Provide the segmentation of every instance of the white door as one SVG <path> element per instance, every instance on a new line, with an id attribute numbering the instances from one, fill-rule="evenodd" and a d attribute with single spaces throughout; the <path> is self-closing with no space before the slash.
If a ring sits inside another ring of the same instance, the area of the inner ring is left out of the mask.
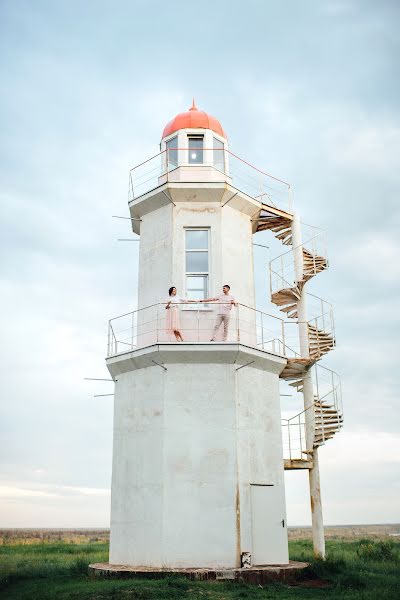
<path id="1" fill-rule="evenodd" d="M 283 486 L 251 484 L 251 510 L 252 532 L 252 565 L 288 564 L 289 560 L 288 555 L 288 545 L 284 490 Z"/>

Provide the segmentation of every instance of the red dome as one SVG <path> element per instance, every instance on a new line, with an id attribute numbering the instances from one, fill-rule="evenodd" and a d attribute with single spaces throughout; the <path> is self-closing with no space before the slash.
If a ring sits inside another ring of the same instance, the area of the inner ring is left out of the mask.
<path id="1" fill-rule="evenodd" d="M 197 108 L 193 100 L 192 107 L 186 112 L 181 113 L 168 122 L 163 131 L 162 138 L 164 138 L 181 129 L 199 129 L 197 128 L 205 129 L 209 129 L 226 139 L 226 135 L 220 123 L 216 118 Z"/>

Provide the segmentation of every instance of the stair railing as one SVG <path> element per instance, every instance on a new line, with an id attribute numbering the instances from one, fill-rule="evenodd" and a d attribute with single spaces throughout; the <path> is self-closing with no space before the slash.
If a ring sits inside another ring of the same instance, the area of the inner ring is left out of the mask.
<path id="1" fill-rule="evenodd" d="M 311 406 L 288 419 L 282 419 L 283 440 L 287 442 L 287 447 L 283 450 L 289 451 L 289 459 L 300 458 L 307 450 L 305 440 L 305 416 L 308 410 L 314 409 L 314 416 L 312 420 L 314 427 L 319 426 L 322 439 L 320 443 L 324 444 L 327 440 L 327 428 L 333 425 L 331 421 L 336 422 L 337 432 L 343 427 L 343 411 L 342 406 L 341 383 L 339 375 L 334 371 L 316 362 L 313 368 L 308 371 L 308 374 L 313 377 L 315 393 L 315 402 Z M 336 412 L 336 418 L 331 415 L 325 417 L 323 404 L 333 408 Z M 297 442 L 297 446 L 293 445 Z"/>
<path id="2" fill-rule="evenodd" d="M 301 244 L 288 250 L 280 255 L 276 257 L 269 262 L 270 280 L 270 289 L 272 294 L 282 289 L 295 287 L 299 283 L 296 279 L 296 275 L 294 254 L 297 249 L 302 248 L 311 254 L 313 263 L 311 271 L 313 276 L 319 272 L 318 267 L 317 260 L 323 258 L 327 261 L 325 237 L 325 233 L 322 229 L 321 231 Z M 303 282 L 305 282 L 309 273 L 309 268 L 304 266 Z"/>
<path id="3" fill-rule="evenodd" d="M 306 442 L 305 421 L 305 416 L 308 410 L 313 409 L 314 405 L 311 406 L 290 418 L 288 419 L 282 418 L 281 420 L 283 441 L 285 438 L 284 432 L 286 427 L 286 433 L 287 447 L 284 446 L 284 457 L 292 460 L 300 458 L 303 458 L 303 454 L 307 452 Z M 285 455 L 285 450 L 288 452 L 289 456 Z M 297 442 L 297 446 L 293 445 Z"/>
<path id="4" fill-rule="evenodd" d="M 319 402 L 323 402 L 333 406 L 337 413 L 337 423 L 340 428 L 342 427 L 343 412 L 342 397 L 342 390 L 340 377 L 337 372 L 330 369 L 319 363 L 315 363 L 313 371 L 314 385 L 315 385 L 316 393 Z"/>

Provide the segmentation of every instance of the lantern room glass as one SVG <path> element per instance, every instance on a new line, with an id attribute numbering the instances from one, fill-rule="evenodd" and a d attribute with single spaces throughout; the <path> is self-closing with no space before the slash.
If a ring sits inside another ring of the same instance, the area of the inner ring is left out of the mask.
<path id="1" fill-rule="evenodd" d="M 166 144 L 167 160 L 168 170 L 174 168 L 178 166 L 178 138 L 177 136 L 167 141 Z"/>
<path id="2" fill-rule="evenodd" d="M 213 166 L 220 171 L 224 173 L 225 171 L 225 165 L 224 146 L 223 142 L 217 138 L 213 136 Z"/>
<path id="3" fill-rule="evenodd" d="M 188 139 L 188 164 L 203 164 L 203 152 L 204 136 L 190 136 Z"/>

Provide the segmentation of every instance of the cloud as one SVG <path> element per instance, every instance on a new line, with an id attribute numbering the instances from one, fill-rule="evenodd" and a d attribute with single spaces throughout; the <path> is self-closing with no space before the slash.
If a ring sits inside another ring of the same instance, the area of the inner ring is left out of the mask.
<path id="1" fill-rule="evenodd" d="M 398 157 L 399 153 L 398 78 L 392 76 L 397 65 L 398 29 L 389 4 L 376 8 L 373 3 L 333 1 L 292 7 L 290 14 L 278 3 L 253 2 L 251 11 L 234 12 L 228 0 L 213 5 L 214 18 L 233 34 L 223 44 L 207 24 L 201 24 L 202 50 L 194 47 L 191 33 L 167 6 L 157 2 L 157 20 L 152 7 L 121 2 L 125 19 L 104 7 L 81 7 L 77 24 L 75 2 L 45 3 L 33 9 L 28 2 L 4 4 L 0 38 L 3 91 L 0 103 L 2 150 L 0 174 L 2 216 L 1 265 L 3 399 L 0 422 L 3 487 L 2 505 L 3 525 L 64 526 L 107 525 L 109 510 L 108 488 L 111 475 L 112 431 L 112 398 L 93 398 L 93 393 L 108 393 L 108 383 L 82 381 L 85 376 L 108 377 L 104 362 L 108 318 L 131 310 L 136 302 L 137 248 L 134 244 L 118 245 L 116 238 L 130 236 L 127 223 L 110 219 L 112 214 L 127 215 L 128 168 L 157 153 L 160 134 L 167 121 L 190 104 L 193 92 L 199 105 L 219 117 L 229 134 L 231 150 L 263 169 L 292 182 L 295 206 L 305 222 L 328 226 L 331 269 L 310 283 L 310 290 L 335 304 L 338 347 L 324 362 L 342 373 L 346 430 L 321 451 L 326 508 L 336 522 L 350 518 L 340 497 L 343 466 L 354 516 L 370 485 L 357 452 L 365 452 L 379 477 L 376 489 L 390 489 L 392 461 L 375 463 L 373 454 L 389 458 L 374 440 L 395 451 L 397 419 L 398 317 L 395 308 L 399 263 Z M 291 482 L 307 475 L 288 473 L 293 522 L 301 522 L 309 507 L 306 493 L 300 503 Z M 267 259 L 264 251 L 256 267 L 258 294 L 264 308 L 272 312 L 265 280 Z M 375 497 L 361 515 L 366 520 L 386 515 L 384 501 Z M 180 17 L 190 24 L 197 16 L 197 6 L 188 4 Z M 264 234 L 273 256 L 287 250 Z"/>

